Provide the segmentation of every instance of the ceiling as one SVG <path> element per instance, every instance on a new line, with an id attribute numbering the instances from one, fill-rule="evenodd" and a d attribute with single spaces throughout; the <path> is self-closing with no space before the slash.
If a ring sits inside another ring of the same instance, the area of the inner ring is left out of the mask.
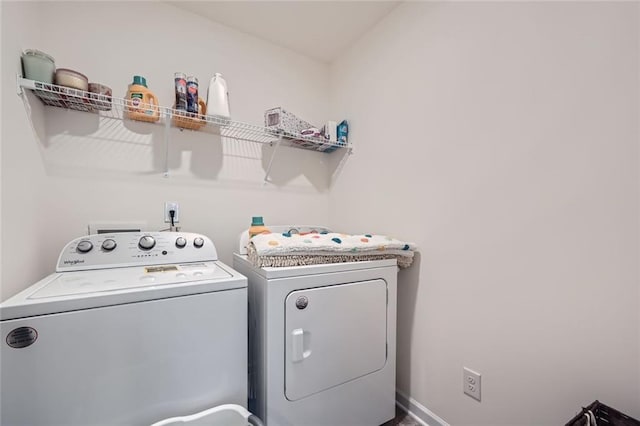
<path id="1" fill-rule="evenodd" d="M 290 49 L 323 62 L 332 62 L 361 36 L 400 3 L 399 1 L 170 1 L 171 4 L 222 24 Z"/>

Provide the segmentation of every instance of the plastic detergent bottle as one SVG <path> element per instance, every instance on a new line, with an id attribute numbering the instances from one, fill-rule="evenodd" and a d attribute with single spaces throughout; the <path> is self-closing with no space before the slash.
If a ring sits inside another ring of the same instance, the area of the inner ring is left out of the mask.
<path id="1" fill-rule="evenodd" d="M 133 76 L 133 83 L 129 85 L 126 97 L 127 105 L 125 112 L 127 118 L 142 121 L 153 122 L 158 121 L 160 117 L 157 98 L 147 87 L 146 79 L 141 76 Z"/>
<path id="2" fill-rule="evenodd" d="M 251 238 L 256 235 L 261 234 L 265 234 L 270 233 L 270 230 L 266 227 L 264 225 L 263 218 L 259 216 L 255 217 L 252 217 L 252 221 L 251 225 L 249 229 L 249 238 Z"/>
<path id="3" fill-rule="evenodd" d="M 210 81 L 207 93 L 207 114 L 229 118 L 230 117 L 228 88 L 226 82 L 220 73 L 215 73 L 213 78 Z"/>

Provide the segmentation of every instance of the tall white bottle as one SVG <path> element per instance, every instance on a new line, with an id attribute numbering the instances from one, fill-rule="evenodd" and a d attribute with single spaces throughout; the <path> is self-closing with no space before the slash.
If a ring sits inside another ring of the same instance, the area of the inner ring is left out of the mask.
<path id="1" fill-rule="evenodd" d="M 207 115 L 219 116 L 227 118 L 230 118 L 229 101 L 227 84 L 226 82 L 220 73 L 215 73 L 213 78 L 210 81 L 207 93 Z"/>

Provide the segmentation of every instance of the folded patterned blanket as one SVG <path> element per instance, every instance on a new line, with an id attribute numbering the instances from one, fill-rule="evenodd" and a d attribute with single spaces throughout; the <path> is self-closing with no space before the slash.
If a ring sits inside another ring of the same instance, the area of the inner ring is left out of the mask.
<path id="1" fill-rule="evenodd" d="M 367 234 L 361 235 L 351 235 L 339 233 L 314 233 L 306 234 L 273 233 L 257 235 L 250 239 L 248 250 L 248 258 L 256 267 L 275 266 L 294 266 L 327 263 L 333 263 L 396 258 L 398 262 L 398 266 L 402 268 L 410 266 L 416 248 L 415 244 L 401 241 L 387 236 Z"/>

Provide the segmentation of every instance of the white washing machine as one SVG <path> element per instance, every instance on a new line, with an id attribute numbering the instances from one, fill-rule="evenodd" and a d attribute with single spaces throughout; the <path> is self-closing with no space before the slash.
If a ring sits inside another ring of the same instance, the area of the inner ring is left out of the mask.
<path id="1" fill-rule="evenodd" d="M 270 426 L 319 426 L 324 425 L 377 426 L 395 417 L 396 322 L 396 302 L 397 268 L 395 259 L 305 266 L 256 268 L 247 260 L 245 247 L 248 237 L 242 233 L 239 253 L 234 255 L 234 268 L 249 278 L 249 357 L 250 385 L 249 408 Z M 316 227 L 270 227 L 271 232 L 283 232 L 293 228 L 302 232 L 327 229 Z"/>
<path id="2" fill-rule="evenodd" d="M 245 277 L 217 260 L 216 248 L 210 239 L 201 234 L 181 233 L 123 233 L 92 235 L 71 241 L 61 252 L 55 272 L 0 305 L 1 358 L 0 383 L 1 393 L 0 424 L 9 426 L 20 425 L 148 425 L 165 418 L 193 413 L 222 404 L 247 405 L 247 283 Z"/>

